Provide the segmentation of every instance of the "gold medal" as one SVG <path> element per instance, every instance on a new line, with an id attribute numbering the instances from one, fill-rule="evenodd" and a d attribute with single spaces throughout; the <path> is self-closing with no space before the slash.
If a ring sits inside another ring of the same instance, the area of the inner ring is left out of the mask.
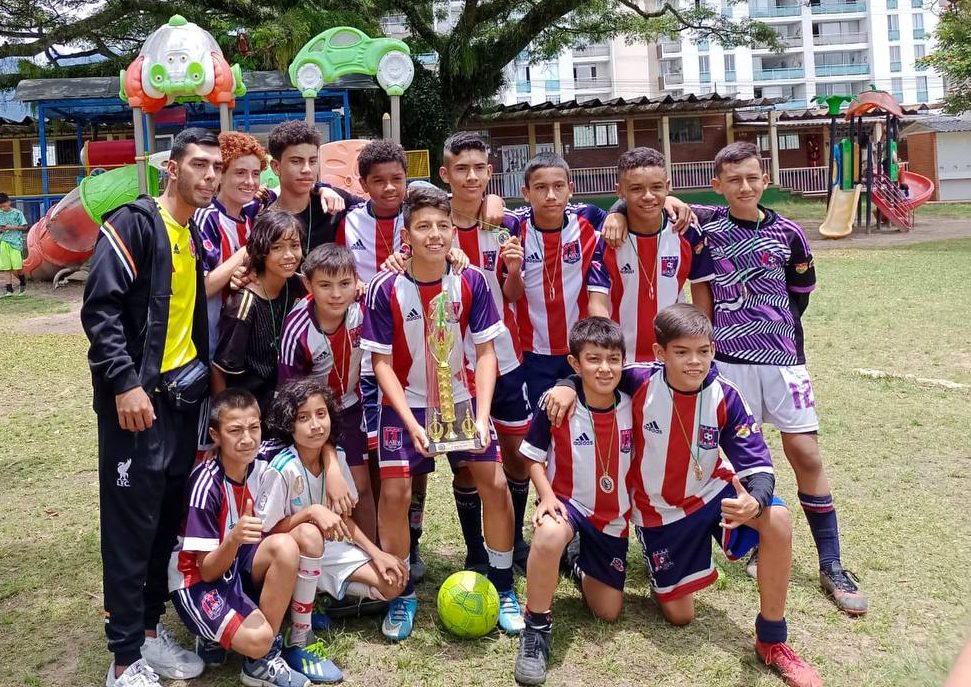
<path id="1" fill-rule="evenodd" d="M 615 487 L 613 479 L 606 473 L 601 475 L 599 482 L 599 487 L 604 493 L 609 494 L 613 492 Z"/>

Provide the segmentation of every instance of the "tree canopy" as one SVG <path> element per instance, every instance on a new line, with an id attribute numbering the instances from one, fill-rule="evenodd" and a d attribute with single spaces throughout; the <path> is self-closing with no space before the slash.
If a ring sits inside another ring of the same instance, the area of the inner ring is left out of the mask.
<path id="1" fill-rule="evenodd" d="M 944 100 L 944 111 L 950 114 L 960 114 L 971 110 L 971 0 L 957 0 L 946 5 L 940 15 L 938 24 L 935 32 L 936 48 L 934 52 L 921 60 L 920 63 L 932 67 L 946 79 L 947 85 Z"/>

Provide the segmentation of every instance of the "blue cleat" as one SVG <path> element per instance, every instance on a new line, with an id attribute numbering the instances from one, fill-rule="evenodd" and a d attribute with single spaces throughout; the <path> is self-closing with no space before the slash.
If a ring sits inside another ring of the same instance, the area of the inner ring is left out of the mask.
<path id="1" fill-rule="evenodd" d="M 521 608 L 518 598 L 514 590 L 504 591 L 499 593 L 499 609 L 498 624 L 502 632 L 511 635 L 519 635 L 525 626 Z"/>
<path id="2" fill-rule="evenodd" d="M 289 633 L 284 642 L 281 654 L 282 658 L 291 669 L 304 675 L 314 683 L 333 684 L 340 683 L 343 679 L 343 673 L 327 656 L 326 648 L 322 640 L 316 639 L 313 643 L 303 647 L 296 645 L 288 645 Z"/>
<path id="3" fill-rule="evenodd" d="M 228 652 L 218 642 L 207 640 L 197 636 L 195 640 L 195 653 L 202 659 L 206 666 L 218 666 L 223 665 L 227 662 Z"/>
<path id="4" fill-rule="evenodd" d="M 413 597 L 406 598 L 398 597 L 390 601 L 388 611 L 382 624 L 382 632 L 387 639 L 392 642 L 398 642 L 411 635 L 417 608 L 417 598 Z"/>

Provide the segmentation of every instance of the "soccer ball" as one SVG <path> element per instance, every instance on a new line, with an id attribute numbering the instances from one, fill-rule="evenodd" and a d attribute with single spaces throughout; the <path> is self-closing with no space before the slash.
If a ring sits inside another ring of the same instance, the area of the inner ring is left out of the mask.
<path id="1" fill-rule="evenodd" d="M 437 603 L 439 616 L 444 626 L 455 635 L 465 638 L 475 638 L 483 636 L 488 633 L 495 627 L 499 612 L 499 598 L 496 588 L 486 577 L 479 573 L 467 570 L 454 573 L 443 582 L 438 592 Z"/>

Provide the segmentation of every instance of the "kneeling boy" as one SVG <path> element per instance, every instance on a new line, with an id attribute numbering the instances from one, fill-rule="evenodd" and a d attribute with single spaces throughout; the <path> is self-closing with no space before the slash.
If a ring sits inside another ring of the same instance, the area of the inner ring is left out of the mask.
<path id="1" fill-rule="evenodd" d="M 214 397 L 210 411 L 210 432 L 218 453 L 195 467 L 189 479 L 187 512 L 183 530 L 169 563 L 169 587 L 173 604 L 188 629 L 206 644 L 217 643 L 225 649 L 231 648 L 246 657 L 240 679 L 250 687 L 307 687 L 310 683 L 305 675 L 291 670 L 281 657 L 279 631 L 297 579 L 299 549 L 293 538 L 284 534 L 263 538 L 262 520 L 254 516 L 254 496 L 264 463 L 256 460 L 261 438 L 259 406 L 254 396 L 246 390 L 228 389 Z"/>
<path id="2" fill-rule="evenodd" d="M 521 684 L 536 685 L 545 681 L 552 624 L 551 604 L 558 579 L 558 568 L 548 562 L 559 560 L 566 546 L 579 534 L 579 555 L 567 557 L 579 572 L 578 578 L 589 608 L 598 617 L 611 622 L 618 618 L 622 605 L 631 505 L 627 487 L 632 455 L 632 418 L 630 397 L 617 391 L 625 355 L 625 338 L 619 326 L 605 317 L 594 317 L 578 321 L 571 329 L 569 363 L 582 379 L 577 411 L 568 422 L 554 429 L 544 410 L 538 408 L 520 451 L 533 462 L 528 469 L 540 499 L 533 518 L 534 531 L 527 570 L 527 602 L 524 628 L 514 674 Z"/>

